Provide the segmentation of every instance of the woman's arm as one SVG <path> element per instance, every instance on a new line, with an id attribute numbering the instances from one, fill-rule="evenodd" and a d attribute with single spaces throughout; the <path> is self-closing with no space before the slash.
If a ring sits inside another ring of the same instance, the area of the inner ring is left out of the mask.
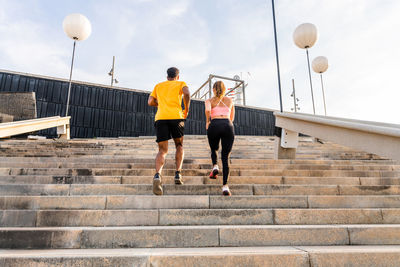
<path id="1" fill-rule="evenodd" d="M 205 108 L 206 124 L 206 130 L 208 129 L 211 119 L 211 102 L 208 100 L 206 100 L 205 103 Z"/>
<path id="2" fill-rule="evenodd" d="M 233 103 L 232 104 L 230 116 L 230 119 L 233 123 L 235 116 L 235 107 Z"/>

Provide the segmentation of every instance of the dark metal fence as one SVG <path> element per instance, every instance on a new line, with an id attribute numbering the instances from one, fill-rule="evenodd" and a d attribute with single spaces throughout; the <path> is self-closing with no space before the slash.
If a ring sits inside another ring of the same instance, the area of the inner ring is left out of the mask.
<path id="1" fill-rule="evenodd" d="M 71 138 L 111 137 L 126 136 L 142 136 L 155 135 L 154 128 L 154 117 L 156 109 L 147 105 L 148 93 L 143 91 L 111 87 L 80 82 L 73 82 L 71 90 L 70 108 L 71 122 Z M 36 92 L 37 111 L 38 117 L 44 117 L 64 115 L 67 101 L 68 80 L 4 71 L 0 71 L 0 91 L 17 92 Z M 235 134 L 240 135 L 274 135 L 275 119 L 271 110 L 237 106 L 235 120 Z M 205 124 L 204 105 L 203 101 L 192 100 L 190 111 L 185 127 L 185 134 L 191 134 L 202 135 L 206 133 Z M 55 129 L 50 129 L 39 133 L 50 137 L 56 135 Z"/>

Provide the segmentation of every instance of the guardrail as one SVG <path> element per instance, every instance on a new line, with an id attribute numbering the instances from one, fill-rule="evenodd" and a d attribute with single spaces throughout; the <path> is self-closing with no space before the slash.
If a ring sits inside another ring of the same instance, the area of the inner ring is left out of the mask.
<path id="1" fill-rule="evenodd" d="M 245 89 L 247 85 L 248 84 L 245 84 L 244 80 L 227 77 L 216 75 L 210 74 L 208 79 L 191 95 L 191 98 L 202 99 L 207 99 L 212 97 L 212 82 L 213 78 L 226 80 L 236 82 L 236 85 L 232 88 L 231 88 L 224 94 L 227 95 L 236 90 L 237 88 L 242 87 L 243 99 L 243 105 L 246 106 Z M 208 89 L 204 90 L 203 90 L 208 83 Z"/>
<path id="2" fill-rule="evenodd" d="M 4 123 L 0 123 L 0 138 L 4 138 L 9 137 L 15 135 L 37 131 L 50 128 L 57 127 L 57 134 L 59 134 L 61 139 L 70 139 L 70 116 L 66 117 L 56 116 L 52 117 L 43 118 L 28 120 Z"/>
<path id="3" fill-rule="evenodd" d="M 343 145 L 396 160 L 400 160 L 400 125 L 394 124 L 366 121 L 348 119 L 313 115 L 306 114 L 279 112 L 274 112 L 276 120 L 275 126 L 282 128 L 282 133 L 280 146 L 283 148 L 297 148 L 297 143 L 298 133 L 305 134 L 319 139 L 331 141 L 335 143 Z"/>

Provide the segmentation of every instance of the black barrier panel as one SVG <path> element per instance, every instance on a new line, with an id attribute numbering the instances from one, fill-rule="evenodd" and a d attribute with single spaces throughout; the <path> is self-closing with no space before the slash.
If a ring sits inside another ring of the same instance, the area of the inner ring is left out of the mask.
<path id="1" fill-rule="evenodd" d="M 69 113 L 71 117 L 71 138 L 111 137 L 126 136 L 155 136 L 154 123 L 156 108 L 147 106 L 148 93 L 137 91 L 120 89 L 83 83 L 72 83 Z M 0 72 L 0 92 L 35 92 L 36 96 L 38 117 L 61 116 L 65 115 L 68 90 L 68 82 L 57 79 L 39 77 L 14 73 Z M 275 121 L 272 111 L 240 106 L 236 106 L 235 133 L 239 135 L 274 135 Z M 206 135 L 205 124 L 204 101 L 192 100 L 190 112 L 185 125 L 185 134 Z M 41 130 L 39 134 L 51 137 L 56 137 L 56 129 Z"/>

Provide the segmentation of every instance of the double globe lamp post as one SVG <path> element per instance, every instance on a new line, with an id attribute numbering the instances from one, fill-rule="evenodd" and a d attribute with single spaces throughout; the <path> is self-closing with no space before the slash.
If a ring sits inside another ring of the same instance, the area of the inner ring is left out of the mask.
<path id="1" fill-rule="evenodd" d="M 67 101 L 65 116 L 68 116 L 69 103 L 70 99 L 70 95 L 72 80 L 72 75 L 74 60 L 76 41 L 82 41 L 87 39 L 90 35 L 92 30 L 90 21 L 83 15 L 78 13 L 74 13 L 65 17 L 63 24 L 63 29 L 67 36 L 74 40 L 73 47 L 72 59 L 70 71 L 69 82 Z"/>
<path id="2" fill-rule="evenodd" d="M 293 36 L 294 43 L 300 48 L 306 50 L 308 69 L 310 84 L 312 100 L 313 108 L 313 112 L 315 116 L 315 107 L 313 91 L 310 66 L 309 54 L 308 49 L 312 47 L 316 42 L 318 38 L 318 32 L 316 26 L 310 23 L 306 23 L 299 25 L 295 30 Z"/>

